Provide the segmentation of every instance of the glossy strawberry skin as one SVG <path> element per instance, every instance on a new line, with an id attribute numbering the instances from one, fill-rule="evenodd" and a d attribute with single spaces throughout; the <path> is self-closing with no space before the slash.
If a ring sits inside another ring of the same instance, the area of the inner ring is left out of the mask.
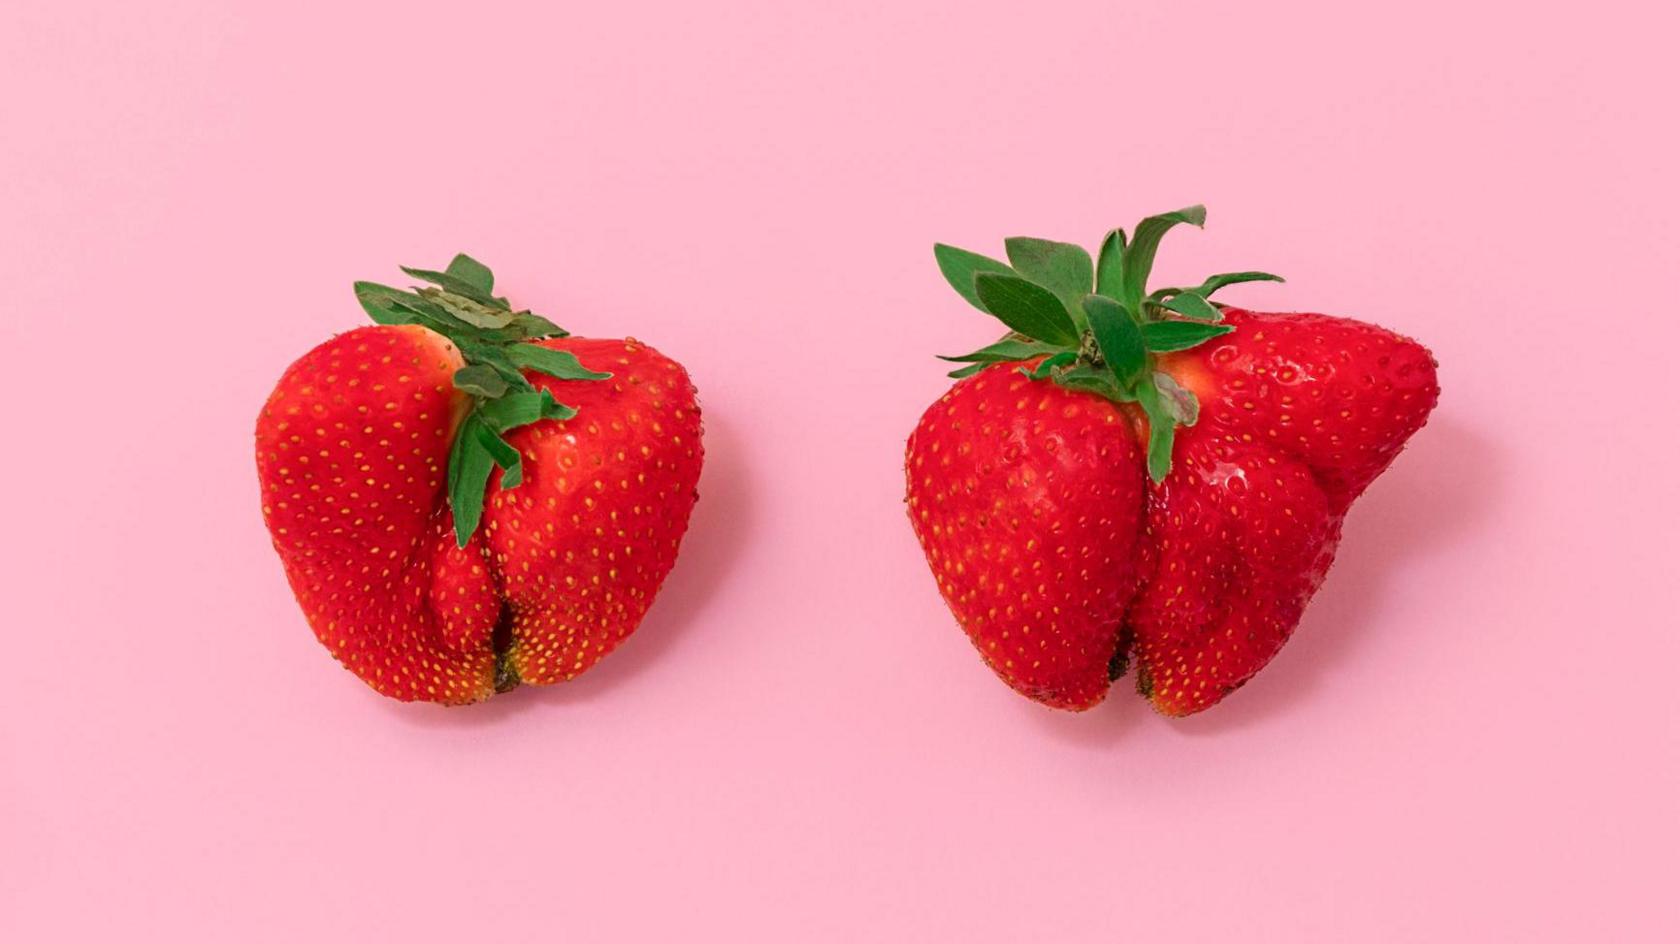
<path id="1" fill-rule="evenodd" d="M 567 338 L 538 343 L 575 354 L 586 367 L 613 373 L 610 379 L 584 384 L 532 374 L 529 380 L 579 410 L 571 421 L 538 423 L 512 431 L 507 440 L 524 455 L 524 482 L 514 489 L 492 491 L 482 531 L 511 616 L 511 645 L 503 668 L 515 678 L 538 685 L 567 680 L 588 669 L 634 631 L 674 563 L 694 504 L 703 457 L 700 414 L 691 381 L 681 366 L 638 342 Z"/>
<path id="2" fill-rule="evenodd" d="M 1163 714 L 1183 716 L 1211 706 L 1252 677 L 1277 653 L 1297 625 L 1306 604 L 1322 582 L 1334 551 L 1340 521 L 1331 517 L 1325 495 L 1306 465 L 1268 448 L 1215 437 L 1181 436 L 1173 470 L 1164 482 L 1151 488 L 1146 530 L 1150 577 L 1128 610 L 1127 623 L 1136 640 L 1140 689 Z"/>
<path id="3" fill-rule="evenodd" d="M 1423 426 L 1439 397 L 1435 360 L 1428 350 L 1416 342 L 1370 323 L 1312 313 L 1259 313 L 1227 307 L 1223 319 L 1235 332 L 1204 346 L 1161 358 L 1161 365 L 1201 399 L 1200 435 L 1217 434 L 1232 442 L 1258 443 L 1306 463 L 1323 486 L 1333 512 L 1339 514 L 1393 461 L 1411 435 Z"/>
<path id="4" fill-rule="evenodd" d="M 487 697 L 494 689 L 495 658 L 488 645 L 477 645 L 458 632 L 446 636 L 430 600 L 434 560 L 452 543 L 439 509 L 451 437 L 463 405 L 449 378 L 462 361 L 445 339 L 415 327 L 369 327 L 342 334 L 308 352 L 286 371 L 261 413 L 257 427 L 257 455 L 264 516 L 289 581 L 312 629 L 334 656 L 381 693 L 402 699 L 466 703 Z"/>
<path id="5" fill-rule="evenodd" d="M 1000 365 L 959 382 L 926 411 L 909 440 L 907 454 L 907 510 L 945 600 L 989 667 L 1018 692 L 1053 707 L 1082 710 L 1101 702 L 1110 685 L 1110 664 L 1123 646 L 1121 620 L 1136 583 L 1135 552 L 1143 505 L 1142 454 L 1124 413 L 1106 399 L 1027 379 L 1012 365 Z"/>
<path id="6" fill-rule="evenodd" d="M 1439 395 L 1433 357 L 1419 344 L 1370 324 L 1315 314 L 1265 314 L 1225 309 L 1232 333 L 1202 347 L 1160 357 L 1158 366 L 1198 396 L 1200 421 L 1178 432 L 1172 471 L 1162 483 L 1150 483 L 1140 464 L 1139 442 L 1147 439 L 1147 424 L 1138 409 L 1021 376 L 1018 363 L 995 366 L 959 383 L 926 413 L 911 440 L 908 463 L 911 519 L 948 604 L 995 671 L 1020 692 L 1053 707 L 1083 709 L 1100 701 L 1108 686 L 1107 659 L 1129 645 L 1138 659 L 1139 687 L 1159 712 L 1177 717 L 1206 709 L 1252 678 L 1287 641 L 1333 560 L 1345 511 L 1426 420 Z M 999 522 L 1069 520 L 1086 523 L 1077 539 L 1001 526 Z M 1072 546 L 1089 548 L 1105 565 L 1080 569 L 1076 581 L 1059 555 Z M 1021 481 L 1053 479 L 1066 495 L 1102 499 L 1084 505 L 1049 501 L 1056 489 L 1022 490 Z M 1033 647 L 1064 656 L 1054 663 L 1027 658 Z M 1054 443 L 1057 448 L 1023 449 L 1033 443 Z"/>
<path id="7" fill-rule="evenodd" d="M 450 444 L 469 401 L 450 381 L 463 361 L 449 341 L 418 326 L 366 327 L 338 336 L 311 351 L 286 371 L 259 417 L 256 439 L 264 516 L 295 594 L 316 636 L 343 664 L 379 692 L 394 698 L 460 704 L 479 701 L 522 680 L 543 683 L 575 676 L 633 631 L 672 561 L 686 524 L 700 467 L 699 416 L 687 376 L 675 363 L 632 341 L 551 340 L 538 343 L 575 353 L 615 372 L 608 391 L 581 392 L 592 384 L 528 377 L 575 404 L 589 399 L 596 411 L 564 422 L 543 421 L 509 435 L 525 455 L 526 484 L 496 496 L 494 527 L 481 527 L 465 548 L 457 548 L 444 487 Z M 548 481 L 537 511 L 573 508 L 567 492 L 553 488 L 568 460 L 603 477 L 609 469 L 637 486 L 575 499 L 580 510 L 564 518 L 542 517 L 510 499 L 537 479 Z M 596 560 L 612 562 L 639 554 L 638 566 L 622 568 L 623 583 L 570 603 L 553 600 L 568 580 L 596 587 Z M 659 514 L 634 513 L 660 495 L 669 503 Z M 592 436 L 610 449 L 590 450 Z M 551 438 L 565 447 L 536 443 Z"/>
<path id="8" fill-rule="evenodd" d="M 1257 674 L 1287 641 L 1332 562 L 1348 505 L 1396 458 L 1407 439 L 1423 425 L 1440 395 L 1433 356 L 1415 342 L 1370 324 L 1315 314 L 1263 314 L 1227 308 L 1224 321 L 1236 330 L 1206 346 L 1163 358 L 1160 364 L 1201 400 L 1198 424 L 1180 431 L 1171 475 L 1150 489 L 1145 545 L 1149 577 L 1126 619 L 1136 638 L 1140 690 L 1165 714 L 1182 716 L 1210 707 Z"/>

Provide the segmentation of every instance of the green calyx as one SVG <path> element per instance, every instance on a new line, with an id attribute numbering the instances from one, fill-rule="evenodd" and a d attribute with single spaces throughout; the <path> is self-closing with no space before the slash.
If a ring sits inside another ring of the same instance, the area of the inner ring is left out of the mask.
<path id="1" fill-rule="evenodd" d="M 1143 219 L 1129 238 L 1121 228 L 1107 233 L 1094 263 L 1088 251 L 1076 245 L 1026 237 L 1006 239 L 1007 263 L 943 244 L 935 244 L 935 257 L 946 280 L 971 304 L 1001 321 L 1011 330 L 1001 340 L 965 355 L 941 358 L 968 365 L 949 373 L 954 379 L 969 376 L 992 364 L 1043 358 L 1033 368 L 1019 368 L 1028 377 L 1103 396 L 1118 403 L 1136 403 L 1149 420 L 1148 468 L 1151 479 L 1160 483 L 1170 471 L 1175 429 L 1195 424 L 1199 410 L 1195 395 L 1155 366 L 1157 354 L 1186 350 L 1234 330 L 1221 322 L 1224 313 L 1209 297 L 1222 286 L 1249 281 L 1284 281 L 1263 271 L 1215 274 L 1196 287 L 1146 288 L 1160 240 L 1180 222 L 1202 227 L 1207 211 L 1200 205 Z"/>
<path id="2" fill-rule="evenodd" d="M 573 354 L 529 343 L 541 339 L 568 336 L 559 326 L 527 310 L 514 311 L 506 298 L 493 295 L 494 279 L 491 269 L 461 253 L 442 271 L 401 267 L 405 273 L 430 285 L 407 291 L 369 282 L 355 282 L 355 297 L 374 322 L 383 325 L 419 324 L 449 339 L 461 353 L 466 363 L 453 376 L 454 386 L 471 397 L 471 406 L 458 428 L 449 454 L 447 487 L 458 546 L 464 548 L 481 521 L 487 484 L 493 467 L 502 469 L 500 489 L 516 488 L 523 479 L 521 455 L 502 436 L 509 430 L 545 419 L 564 420 L 576 416 L 576 409 L 556 401 L 548 390 L 537 390 L 522 373 L 525 368 L 563 380 L 603 380 L 613 375 L 586 369 Z"/>

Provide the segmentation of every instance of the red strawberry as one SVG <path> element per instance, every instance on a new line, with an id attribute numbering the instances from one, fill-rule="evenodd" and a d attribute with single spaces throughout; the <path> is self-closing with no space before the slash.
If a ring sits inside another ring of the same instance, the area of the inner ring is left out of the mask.
<path id="1" fill-rule="evenodd" d="M 1193 208 L 1144 220 L 1128 246 L 1123 231 L 1110 232 L 1096 264 L 1077 246 L 1032 239 L 1008 240 L 1010 265 L 946 246 L 935 247 L 942 270 L 957 291 L 1013 329 L 1002 341 L 954 360 L 973 362 L 952 376 L 979 375 L 959 383 L 926 413 L 908 445 L 908 497 L 913 524 L 948 603 L 994 669 L 1016 689 L 1051 706 L 1080 709 L 1100 701 L 1133 647 L 1139 663 L 1139 688 L 1163 714 L 1184 715 L 1209 707 L 1258 672 L 1284 644 L 1328 569 L 1347 507 L 1424 423 L 1438 396 L 1433 359 L 1423 347 L 1374 326 L 1320 315 L 1262 315 L 1213 305 L 1207 297 L 1229 283 L 1277 278 L 1253 271 L 1212 277 L 1198 287 L 1144 291 L 1161 235 L 1176 223 L 1202 224 L 1205 210 Z M 1025 638 L 1064 658 L 1056 662 L 999 659 L 1009 640 Z M 1065 555 L 1072 546 L 1104 562 L 1072 579 Z M 1019 604 L 1007 624 L 993 616 L 997 600 Z M 1069 540 L 1045 542 L 1045 524 L 1053 523 Z M 1055 481 L 1061 488 L 1021 489 L 1022 481 Z"/>
<path id="2" fill-rule="evenodd" d="M 462 255 L 445 272 L 407 271 L 437 285 L 411 293 L 358 282 L 357 295 L 379 326 L 357 329 L 322 343 L 286 370 L 257 423 L 257 456 L 264 514 L 292 588 L 318 638 L 339 660 L 380 693 L 404 700 L 467 704 L 520 684 L 561 682 L 587 669 L 634 631 L 674 561 L 691 510 L 702 460 L 700 417 L 690 379 L 679 365 L 636 341 L 580 340 L 492 295 L 491 274 Z M 493 469 L 502 470 L 485 507 Z"/>

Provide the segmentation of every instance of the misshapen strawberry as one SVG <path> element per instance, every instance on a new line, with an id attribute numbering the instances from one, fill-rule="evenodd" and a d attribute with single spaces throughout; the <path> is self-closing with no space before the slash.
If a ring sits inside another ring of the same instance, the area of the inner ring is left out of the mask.
<path id="1" fill-rule="evenodd" d="M 1375 326 L 1323 315 L 1254 313 L 1215 305 L 1208 296 L 1228 284 L 1277 278 L 1257 271 L 1214 276 L 1198 286 L 1145 292 L 1147 276 L 1162 234 L 1178 223 L 1202 224 L 1202 207 L 1145 219 L 1128 243 L 1122 230 L 1109 233 L 1096 264 L 1077 246 L 1032 239 L 1008 240 L 1010 265 L 942 245 L 935 248 L 942 270 L 959 293 L 1013 329 L 1001 341 L 955 360 L 972 362 L 952 375 L 965 378 L 927 412 L 909 444 L 909 500 L 912 522 L 950 606 L 983 653 L 1003 646 L 997 630 L 974 614 L 976 600 L 1019 600 L 1011 637 L 1035 637 L 1046 651 L 1089 650 L 1077 687 L 1045 686 L 1013 663 L 986 659 L 1014 688 L 1051 706 L 1084 709 L 1100 699 L 1131 653 L 1137 658 L 1139 688 L 1163 714 L 1184 715 L 1210 707 L 1259 671 L 1287 640 L 1333 559 L 1345 510 L 1423 424 L 1438 397 L 1434 360 L 1423 347 Z M 1056 398 L 1082 404 L 1067 411 L 1136 434 L 1131 451 L 1111 443 L 1101 457 L 1059 448 L 1062 435 L 1034 415 L 1057 387 Z M 1115 561 L 1075 581 L 1032 579 L 1026 575 L 1068 572 L 1055 566 L 1071 542 L 1050 543 L 1014 523 L 1044 519 L 1078 537 L 1070 546 L 1096 549 Z M 1137 495 L 1132 508 L 1090 504 L 1070 514 L 1011 483 L 1052 478 L 1096 494 Z M 1026 437 L 1058 446 L 1032 454 L 941 417 L 967 401 L 966 413 L 987 416 L 993 429 L 1037 423 Z M 996 508 L 980 544 L 960 533 L 966 508 Z M 935 452 L 964 455 L 966 463 L 934 462 Z M 1035 597 L 1061 607 L 1027 609 Z M 1090 668 L 1099 662 L 1114 669 L 1099 678 Z M 971 469 L 999 469 L 1005 473 L 976 477 Z"/>
<path id="2" fill-rule="evenodd" d="M 357 297 L 379 326 L 350 331 L 315 348 L 286 371 L 257 420 L 257 457 L 264 515 L 291 585 L 317 638 L 347 667 L 380 693 L 404 700 L 467 704 L 523 683 L 545 684 L 570 678 L 587 669 L 634 631 L 674 561 L 692 507 L 702 459 L 700 417 L 690 379 L 680 366 L 636 341 L 581 340 L 493 295 L 490 272 L 462 255 L 445 272 L 407 271 L 435 285 L 412 293 L 358 282 Z"/>
<path id="3" fill-rule="evenodd" d="M 1388 466 L 1435 406 L 1438 395 L 1434 360 L 1423 346 L 1373 325 L 1315 314 L 1259 314 L 1227 307 L 1222 316 L 1231 333 L 1196 349 L 1164 356 L 1159 364 L 1197 397 L 1202 407 L 1196 425 L 1180 431 L 1173 471 L 1153 489 L 1145 543 L 1158 557 L 1153 579 L 1127 615 L 1138 641 L 1140 688 L 1164 714 L 1185 715 L 1210 706 L 1253 676 L 1285 643 L 1333 560 L 1345 513 L 1355 498 Z"/>

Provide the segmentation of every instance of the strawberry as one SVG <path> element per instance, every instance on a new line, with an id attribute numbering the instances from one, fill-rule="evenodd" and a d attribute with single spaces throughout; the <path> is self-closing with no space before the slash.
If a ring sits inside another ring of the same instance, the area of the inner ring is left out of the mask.
<path id="1" fill-rule="evenodd" d="M 1206 220 L 1200 206 L 1144 219 L 1128 241 L 1122 229 L 1108 233 L 1096 262 L 1078 246 L 1022 237 L 1006 241 L 1009 264 L 944 245 L 935 246 L 940 269 L 961 295 L 1012 329 L 1000 341 L 959 358 L 958 383 L 927 411 L 908 442 L 907 499 L 913 526 L 948 604 L 990 667 L 1016 690 L 1049 706 L 1079 710 L 1097 704 L 1135 656 L 1139 691 L 1162 713 L 1181 717 L 1210 707 L 1256 674 L 1282 648 L 1329 569 L 1349 504 L 1385 469 L 1426 420 L 1438 397 L 1434 360 L 1423 346 L 1370 324 L 1315 314 L 1263 314 L 1219 306 L 1209 296 L 1229 283 L 1282 280 L 1261 271 L 1217 275 L 1192 288 L 1145 289 L 1160 239 L 1174 225 Z"/>
<path id="2" fill-rule="evenodd" d="M 635 340 L 582 340 L 492 294 L 493 276 L 484 266 L 462 254 L 444 272 L 404 269 L 432 286 L 410 292 L 357 282 L 356 296 L 377 325 L 340 334 L 304 355 L 284 373 L 257 420 L 256 453 L 265 522 L 308 623 L 332 654 L 373 689 L 396 699 L 466 705 L 527 682 L 547 685 L 583 673 L 634 631 L 673 564 L 694 503 L 702 459 L 700 413 L 683 367 Z"/>

